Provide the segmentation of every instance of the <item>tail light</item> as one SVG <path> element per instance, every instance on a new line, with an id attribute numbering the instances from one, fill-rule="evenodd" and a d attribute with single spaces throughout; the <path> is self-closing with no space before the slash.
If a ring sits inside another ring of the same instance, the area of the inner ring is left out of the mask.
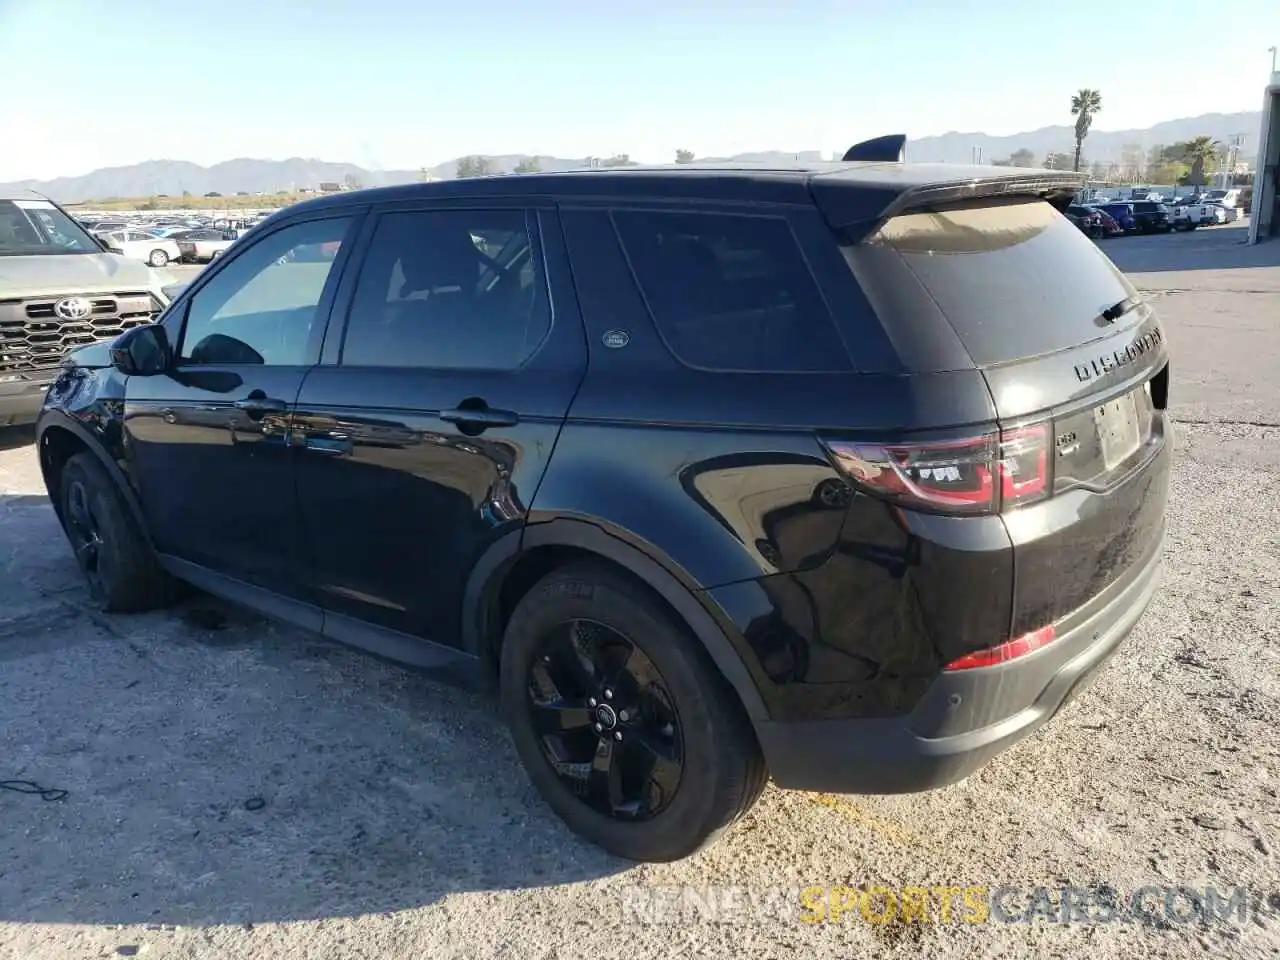
<path id="1" fill-rule="evenodd" d="M 829 440 L 824 442 L 838 468 L 859 488 L 870 494 L 914 510 L 951 515 L 973 515 L 992 514 L 1043 499 L 1051 489 L 1049 473 L 1049 428 L 1045 423 L 1032 426 L 981 434 L 970 438 L 910 444 L 879 444 Z"/>

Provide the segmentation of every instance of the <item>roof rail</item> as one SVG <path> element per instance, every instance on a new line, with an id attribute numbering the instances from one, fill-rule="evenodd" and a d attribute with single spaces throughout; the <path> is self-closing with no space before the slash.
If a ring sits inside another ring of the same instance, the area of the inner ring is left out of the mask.
<path id="1" fill-rule="evenodd" d="M 849 148 L 841 159 L 846 162 L 857 161 L 868 162 L 905 162 L 906 134 L 892 134 L 857 143 Z"/>

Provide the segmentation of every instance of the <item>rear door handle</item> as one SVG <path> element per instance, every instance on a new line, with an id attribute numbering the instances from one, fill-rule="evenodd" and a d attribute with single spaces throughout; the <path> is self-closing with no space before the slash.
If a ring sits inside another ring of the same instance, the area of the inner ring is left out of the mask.
<path id="1" fill-rule="evenodd" d="M 513 411 L 485 407 L 477 408 L 458 408 L 441 411 L 439 415 L 440 419 L 460 427 L 479 431 L 491 427 L 509 427 L 519 423 L 519 416 Z"/>

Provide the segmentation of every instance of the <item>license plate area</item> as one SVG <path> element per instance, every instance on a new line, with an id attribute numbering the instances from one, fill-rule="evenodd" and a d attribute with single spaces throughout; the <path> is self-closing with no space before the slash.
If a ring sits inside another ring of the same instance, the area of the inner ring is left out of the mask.
<path id="1" fill-rule="evenodd" d="M 1107 472 L 1114 470 L 1132 457 L 1137 451 L 1141 442 L 1141 427 L 1134 393 L 1130 393 L 1093 409 L 1093 418 L 1097 431 L 1103 463 Z"/>

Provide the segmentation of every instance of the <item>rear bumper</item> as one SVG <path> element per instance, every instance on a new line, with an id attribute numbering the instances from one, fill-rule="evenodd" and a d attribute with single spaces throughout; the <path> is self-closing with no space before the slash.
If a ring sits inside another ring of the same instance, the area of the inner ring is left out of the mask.
<path id="1" fill-rule="evenodd" d="M 56 377 L 56 371 L 39 371 L 24 375 L 27 379 L 11 382 L 0 381 L 0 427 L 23 425 L 34 423 L 42 406 L 45 392 Z"/>
<path id="2" fill-rule="evenodd" d="M 1163 538 L 1146 560 L 1071 618 L 1076 623 L 1048 646 L 1008 664 L 941 674 L 910 713 L 900 717 L 783 723 L 757 722 L 756 730 L 774 781 L 783 788 L 849 793 L 909 793 L 941 787 L 959 781 L 1049 720 L 1096 675 L 1100 667 L 1115 653 L 1141 617 L 1158 587 Z"/>

